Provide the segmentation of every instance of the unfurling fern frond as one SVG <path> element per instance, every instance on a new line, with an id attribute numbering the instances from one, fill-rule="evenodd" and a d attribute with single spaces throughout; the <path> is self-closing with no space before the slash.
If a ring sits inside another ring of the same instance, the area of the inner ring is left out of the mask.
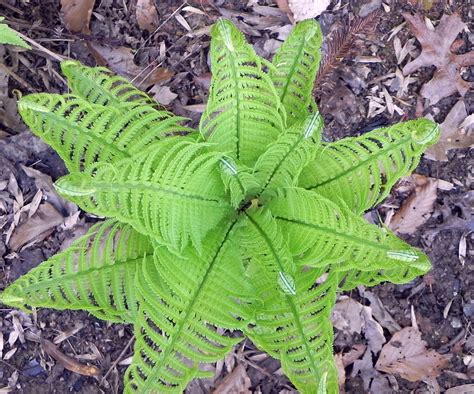
<path id="1" fill-rule="evenodd" d="M 320 143 L 320 137 L 322 129 L 322 120 L 319 113 L 315 112 L 304 121 L 295 125 L 286 133 L 281 135 L 278 140 L 271 144 L 268 148 L 265 153 L 261 155 L 254 167 L 255 176 L 262 183 L 260 193 L 270 190 L 274 191 L 282 187 L 291 186 L 296 185 L 301 171 L 313 158 Z"/>
<path id="2" fill-rule="evenodd" d="M 206 238 L 203 254 L 199 255 L 190 248 L 186 249 L 179 258 L 164 248 L 157 248 L 155 255 L 155 263 L 141 267 L 138 276 L 138 291 L 141 297 L 139 313 L 135 326 L 135 355 L 127 374 L 126 392 L 149 393 L 182 392 L 190 380 L 196 377 L 213 376 L 210 372 L 204 368 L 204 364 L 215 362 L 223 358 L 241 338 L 224 336 L 222 328 L 233 329 L 245 328 L 251 313 L 248 302 L 254 298 L 252 287 L 247 282 L 240 280 L 244 274 L 238 246 L 233 237 L 235 222 Z"/>
<path id="3" fill-rule="evenodd" d="M 142 153 L 148 147 L 157 141 L 176 133 L 185 132 L 191 129 L 179 125 L 184 118 L 177 117 L 165 111 L 157 111 L 151 107 L 138 104 L 110 106 L 104 107 L 90 103 L 78 97 L 70 95 L 42 94 L 33 94 L 19 100 L 19 111 L 23 119 L 35 134 L 42 138 L 57 151 L 66 164 L 70 172 L 89 170 L 97 163 L 114 163 L 118 160 Z"/>
<path id="4" fill-rule="evenodd" d="M 87 67 L 76 61 L 68 60 L 61 63 L 61 69 L 67 79 L 72 94 L 80 97 L 90 103 L 105 106 L 112 106 L 124 103 L 132 103 L 136 104 L 157 106 L 157 103 L 145 93 L 132 85 L 129 81 L 122 77 L 116 75 L 106 68 L 102 67 Z"/>
<path id="5" fill-rule="evenodd" d="M 270 74 L 280 99 L 286 110 L 287 116 L 287 126 L 289 127 L 305 118 L 309 115 L 308 109 L 315 106 L 314 100 L 312 94 L 316 73 L 318 69 L 320 60 L 320 49 L 322 41 L 322 34 L 319 25 L 313 20 L 307 20 L 298 24 L 291 32 L 287 39 L 278 50 L 273 59 L 272 62 L 275 67 Z"/>
<path id="6" fill-rule="evenodd" d="M 209 230 L 213 229 L 225 216 L 232 213 L 231 205 L 227 200 L 223 184 L 220 178 L 219 169 L 220 154 L 207 151 L 207 145 L 195 143 L 185 137 L 176 137 L 166 139 L 156 144 L 143 155 L 120 161 L 114 165 L 103 165 L 95 168 L 94 173 L 69 175 L 62 178 L 55 184 L 59 192 L 75 202 L 85 210 L 103 216 L 113 217 L 131 224 L 136 229 L 173 249 L 180 250 L 191 241 L 196 248 L 200 249 L 201 242 Z"/>
<path id="7" fill-rule="evenodd" d="M 212 29 L 211 59 L 213 76 L 207 108 L 202 117 L 200 127 L 202 135 L 208 141 L 216 144 L 216 149 L 228 154 L 245 165 L 252 166 L 259 155 L 263 153 L 267 145 L 276 139 L 283 129 L 284 125 L 284 116 L 277 94 L 269 76 L 263 70 L 263 63 L 250 45 L 246 43 L 243 36 L 230 22 L 220 19 Z"/>
<path id="8" fill-rule="evenodd" d="M 0 296 L 0 301 L 19 308 L 27 306 L 60 309 L 86 310 L 98 318 L 118 322 L 135 322 L 138 307 L 134 282 L 137 268 L 143 264 L 150 264 L 153 260 L 153 246 L 147 237 L 138 233 L 128 225 L 109 220 L 92 227 L 85 236 L 81 237 L 65 250 L 55 255 L 22 277 L 4 291 Z"/>
<path id="9" fill-rule="evenodd" d="M 281 361 L 283 370 L 301 393 L 335 394 L 338 390 L 337 373 L 332 355 L 333 332 L 329 317 L 338 291 L 351 289 L 360 284 L 371 286 L 384 281 L 404 283 L 426 272 L 431 266 L 426 256 L 384 229 L 367 223 L 360 214 L 383 199 L 397 180 L 414 169 L 423 151 L 438 138 L 438 126 L 427 120 L 412 121 L 326 145 L 319 140 L 323 124 L 311 94 L 320 55 L 321 33 L 315 21 L 299 23 L 271 63 L 259 57 L 230 21 L 219 20 L 212 29 L 211 57 L 212 81 L 208 105 L 200 124 L 200 136 L 180 124 L 183 119 L 160 110 L 151 98 L 104 68 L 90 68 L 68 60 L 62 64 L 73 94 L 62 95 L 44 94 L 31 95 L 21 99 L 18 106 L 25 122 L 60 154 L 71 173 L 55 182 L 59 193 L 94 215 L 115 218 L 92 228 L 87 235 L 16 282 L 0 295 L 0 301 L 16 307 L 31 306 L 86 310 L 102 319 L 133 323 L 136 341 L 133 359 L 125 378 L 125 393 L 181 393 L 192 378 L 211 376 L 209 364 L 222 359 L 241 338 L 242 332 L 264 351 Z"/>
<path id="10" fill-rule="evenodd" d="M 362 218 L 345 208 L 334 203 L 317 193 L 298 188 L 289 188 L 281 191 L 277 198 L 270 202 L 269 207 L 283 232 L 291 241 L 290 246 L 292 254 L 299 263 L 316 267 L 324 267 L 331 264 L 336 271 L 355 269 L 362 271 L 370 271 L 383 269 L 398 268 L 402 271 L 406 267 L 415 267 L 419 270 L 419 274 L 425 273 L 431 267 L 427 258 L 422 252 L 412 248 L 394 235 L 368 223 Z"/>
<path id="11" fill-rule="evenodd" d="M 359 214 L 369 209 L 380 202 L 386 197 L 397 180 L 409 174 L 416 168 L 423 152 L 439 139 L 439 126 L 426 119 L 419 119 L 376 130 L 355 138 L 351 137 L 322 146 L 316 154 L 315 160 L 302 171 L 299 184 L 302 188 L 313 190 L 330 199 L 338 198 L 352 210 Z"/>
<path id="12" fill-rule="evenodd" d="M 4 23 L 0 23 L 0 44 L 15 45 L 27 49 L 31 49 L 31 46 L 24 41 L 18 34 L 17 32 Z M 5 17 L 0 16 L 0 22 L 4 21 Z"/>
<path id="13" fill-rule="evenodd" d="M 250 169 L 245 166 L 239 165 L 231 158 L 227 157 L 223 157 L 220 162 L 221 168 L 221 176 L 227 192 L 229 194 L 231 203 L 234 208 L 238 208 L 243 201 L 248 197 L 257 193 L 260 187 L 259 183 Z"/>

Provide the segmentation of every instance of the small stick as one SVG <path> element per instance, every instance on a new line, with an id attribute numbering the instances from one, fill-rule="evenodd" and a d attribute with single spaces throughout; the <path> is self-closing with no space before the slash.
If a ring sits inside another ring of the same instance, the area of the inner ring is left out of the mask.
<path id="1" fill-rule="evenodd" d="M 102 378 L 99 385 L 102 385 L 108 376 L 111 372 L 117 365 L 119 363 L 126 352 L 130 347 L 132 344 L 135 338 L 136 337 L 132 336 L 127 344 L 116 359 L 108 370 L 107 372 Z"/>
<path id="2" fill-rule="evenodd" d="M 58 54 L 51 51 L 32 39 L 19 32 L 16 33 L 24 40 L 30 44 L 35 48 L 40 51 L 43 52 L 51 57 L 55 60 L 61 62 L 66 59 L 66 58 Z"/>

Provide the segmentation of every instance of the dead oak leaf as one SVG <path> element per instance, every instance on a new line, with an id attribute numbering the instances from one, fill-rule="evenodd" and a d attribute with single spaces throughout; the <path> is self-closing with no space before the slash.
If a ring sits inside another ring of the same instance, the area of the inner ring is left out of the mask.
<path id="1" fill-rule="evenodd" d="M 61 11 L 63 15 L 63 19 L 65 24 L 69 31 L 73 33 L 82 33 L 89 34 L 89 24 L 92 12 L 94 6 L 95 0 L 61 0 Z"/>
<path id="2" fill-rule="evenodd" d="M 420 381 L 424 381 L 435 387 L 437 386 L 436 379 L 442 369 L 446 367 L 451 356 L 440 354 L 434 350 L 428 349 L 426 343 L 421 337 L 421 333 L 416 329 L 412 327 L 406 327 L 394 334 L 390 341 L 383 347 L 375 367 L 377 370 L 391 374 L 396 374 L 405 379 L 412 382 Z"/>
<path id="3" fill-rule="evenodd" d="M 388 225 L 390 229 L 400 234 L 412 234 L 431 217 L 433 210 L 435 201 L 437 197 L 438 180 L 422 176 L 417 177 L 416 186 L 414 190 L 403 203 L 399 209 L 395 212 Z"/>
<path id="4" fill-rule="evenodd" d="M 437 27 L 432 32 L 425 24 L 422 16 L 403 13 L 403 15 L 414 34 L 420 43 L 422 48 L 421 54 L 414 60 L 406 65 L 403 69 L 404 75 L 407 75 L 422 67 L 429 66 L 436 66 L 434 77 L 421 88 L 421 96 L 430 100 L 430 106 L 438 102 L 438 101 L 455 93 L 459 92 L 461 96 L 465 95 L 473 84 L 464 80 L 460 74 L 460 69 L 474 64 L 474 51 L 459 55 L 456 53 L 463 41 L 456 40 L 457 35 L 466 27 L 457 13 L 450 15 L 443 15 Z"/>
<path id="5" fill-rule="evenodd" d="M 429 148 L 425 153 L 425 158 L 440 161 L 448 161 L 447 152 L 453 149 L 460 149 L 474 146 L 474 128 L 468 119 L 469 118 L 467 113 L 464 101 L 460 100 L 455 104 L 446 117 L 444 121 L 440 126 L 441 132 L 440 140 L 434 145 Z"/>

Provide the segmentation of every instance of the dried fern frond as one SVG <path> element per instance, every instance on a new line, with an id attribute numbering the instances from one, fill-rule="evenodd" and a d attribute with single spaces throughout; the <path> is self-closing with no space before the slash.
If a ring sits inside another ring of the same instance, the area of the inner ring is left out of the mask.
<path id="1" fill-rule="evenodd" d="M 314 88 L 314 92 L 317 98 L 324 92 L 328 92 L 334 86 L 330 78 L 331 74 L 345 58 L 354 51 L 359 35 L 365 35 L 372 34 L 375 30 L 383 14 L 380 10 L 376 10 L 363 18 L 357 17 L 350 21 L 345 21 L 340 28 L 335 31 L 325 38 L 323 47 L 325 50 L 321 59 L 321 63 L 315 81 Z"/>

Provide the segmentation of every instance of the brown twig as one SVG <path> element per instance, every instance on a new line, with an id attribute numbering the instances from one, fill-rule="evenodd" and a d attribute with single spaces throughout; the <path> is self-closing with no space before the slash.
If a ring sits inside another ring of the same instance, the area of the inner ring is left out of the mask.
<path id="1" fill-rule="evenodd" d="M 65 57 L 54 52 L 53 52 L 40 44 L 34 40 L 26 36 L 19 32 L 17 32 L 18 36 L 19 36 L 24 40 L 29 43 L 32 47 L 44 53 L 55 60 L 60 62 L 66 59 Z"/>

